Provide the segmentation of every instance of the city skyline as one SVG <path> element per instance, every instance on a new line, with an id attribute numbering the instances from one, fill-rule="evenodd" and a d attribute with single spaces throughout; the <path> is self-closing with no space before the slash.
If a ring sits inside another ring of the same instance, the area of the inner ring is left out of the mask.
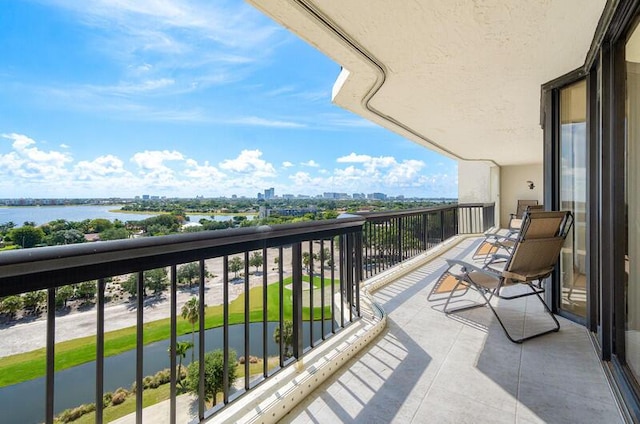
<path id="1" fill-rule="evenodd" d="M 253 196 L 271 186 L 279 193 L 307 193 L 313 196 L 328 192 L 365 193 L 382 192 L 409 197 L 457 197 L 457 162 L 428 150 L 331 104 L 331 87 L 341 67 L 246 4 L 233 1 L 199 2 L 154 2 L 116 3 L 98 0 L 79 2 L 55 0 L 37 2 L 13 2 L 4 6 L 0 21 L 0 45 L 4 53 L 0 60 L 0 190 L 3 197 L 133 197 L 146 191 L 169 197 Z"/>

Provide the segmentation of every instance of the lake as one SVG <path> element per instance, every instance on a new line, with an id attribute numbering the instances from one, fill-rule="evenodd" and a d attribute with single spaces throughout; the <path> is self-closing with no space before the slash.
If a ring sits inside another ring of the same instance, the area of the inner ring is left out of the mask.
<path id="1" fill-rule="evenodd" d="M 75 205 L 71 206 L 51 206 L 9 207 L 0 207 L 0 224 L 10 222 L 14 222 L 17 226 L 21 226 L 26 221 L 34 221 L 38 226 L 59 219 L 64 219 L 68 221 L 81 221 L 88 219 L 104 218 L 112 221 L 118 219 L 124 222 L 126 221 L 141 220 L 159 214 L 145 214 L 110 212 L 120 209 L 122 205 Z M 198 222 L 201 218 L 212 219 L 211 215 L 189 214 L 189 217 L 192 222 Z M 233 219 L 233 216 L 223 215 L 214 215 L 213 219 L 217 221 L 224 221 Z M 248 216 L 247 219 L 253 219 L 253 216 Z"/>
<path id="2" fill-rule="evenodd" d="M 0 423 L 42 423 L 45 415 L 45 377 L 17 384 L 0 388 Z M 65 409 L 75 407 L 83 403 L 95 402 L 95 361 L 55 372 L 55 401 L 54 410 L 57 415 Z M 105 358 L 104 371 L 104 391 L 114 391 L 119 387 L 129 388 L 135 379 L 136 349 L 121 354 Z M 169 339 L 144 346 L 143 375 L 151 375 L 170 366 L 170 359 L 168 353 Z M 263 354 L 262 335 L 262 323 L 251 323 L 249 327 L 250 354 L 261 358 Z M 229 325 L 229 347 L 236 351 L 238 358 L 244 354 L 244 324 Z M 205 331 L 205 350 L 210 351 L 223 348 L 223 328 L 217 327 Z M 275 343 L 272 335 L 279 322 L 267 322 L 267 329 L 268 356 L 279 356 L 279 345 Z M 303 334 L 305 346 L 310 346 L 309 322 L 304 321 L 303 326 Z M 321 321 L 314 321 L 314 334 L 317 338 L 321 333 Z M 190 364 L 191 352 L 190 350 L 183 361 L 183 366 Z M 178 337 L 178 341 L 191 341 L 191 334 Z M 325 331 L 331 332 L 331 320 L 325 320 Z M 195 350 L 197 359 L 198 345 L 197 332 Z"/>

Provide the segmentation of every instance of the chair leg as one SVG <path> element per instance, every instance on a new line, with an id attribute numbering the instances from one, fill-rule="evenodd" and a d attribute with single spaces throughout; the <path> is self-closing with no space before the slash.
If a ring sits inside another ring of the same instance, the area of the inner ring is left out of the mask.
<path id="1" fill-rule="evenodd" d="M 550 333 L 559 331 L 560 325 L 558 321 L 552 312 L 548 307 L 540 295 L 540 293 L 529 281 L 527 284 L 532 291 L 528 296 L 532 294 L 536 296 L 541 303 L 542 303 L 546 313 L 550 316 L 555 324 L 553 328 L 524 337 L 520 338 L 516 338 L 512 337 L 497 311 L 490 302 L 495 293 L 491 290 L 488 298 L 484 290 L 477 288 L 477 290 L 486 302 L 484 303 L 476 303 L 472 305 L 452 309 L 448 309 L 448 305 L 451 297 L 448 298 L 444 309 L 445 314 L 450 314 L 452 313 L 488 305 L 502 328 L 507 338 L 513 343 L 520 344 L 527 340 L 542 336 Z M 522 296 L 517 296 L 511 298 L 524 297 Z M 469 284 L 466 280 L 465 284 Z M 462 282 L 459 279 L 459 284 Z"/>
<path id="2" fill-rule="evenodd" d="M 448 297 L 443 309 L 443 312 L 448 315 L 455 312 L 458 312 L 475 308 L 482 307 L 486 304 L 484 303 L 474 302 L 470 305 L 449 309 L 448 306 L 452 298 L 457 297 L 461 295 L 453 296 L 453 294 L 459 285 L 462 284 L 466 286 L 466 288 L 463 294 L 466 294 L 470 288 L 474 288 L 477 291 L 481 292 L 483 290 L 473 283 L 471 283 L 459 277 L 458 282 Z M 487 298 L 483 295 L 485 302 L 488 302 Z M 489 301 L 491 298 L 489 296 Z"/>
<path id="3" fill-rule="evenodd" d="M 551 317 L 554 323 L 554 327 L 550 329 L 546 330 L 524 337 L 516 339 L 511 336 L 505 326 L 497 312 L 495 308 L 488 302 L 489 307 L 491 308 L 493 312 L 504 331 L 508 339 L 514 343 L 520 344 L 525 341 L 545 335 L 554 332 L 558 332 L 560 328 L 560 325 L 557 319 L 552 312 L 548 307 L 540 295 L 540 292 L 534 288 L 530 282 L 525 283 L 531 288 L 532 292 L 538 299 L 542 304 L 544 308 L 546 313 Z"/>

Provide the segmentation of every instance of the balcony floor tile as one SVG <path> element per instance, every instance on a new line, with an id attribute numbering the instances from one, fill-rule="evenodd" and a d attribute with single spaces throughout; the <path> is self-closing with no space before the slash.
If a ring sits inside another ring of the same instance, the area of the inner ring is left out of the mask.
<path id="1" fill-rule="evenodd" d="M 445 258 L 468 258 L 480 240 L 467 239 L 438 258 L 376 292 L 375 298 L 388 314 L 388 327 L 383 335 L 286 416 L 283 422 L 298 423 L 344 422 L 349 423 L 481 423 L 538 423 L 545 422 L 618 423 L 622 419 L 597 356 L 585 328 L 560 317 L 561 331 L 517 345 L 508 341 L 494 316 L 488 308 L 478 308 L 446 316 L 442 311 L 443 301 L 427 302 L 427 296 L 434 282 L 446 267 Z M 496 303 L 509 329 L 518 335 L 549 327 L 553 324 L 535 298 L 524 298 L 513 301 L 500 301 Z M 470 293 L 465 298 L 473 299 L 474 294 Z"/>

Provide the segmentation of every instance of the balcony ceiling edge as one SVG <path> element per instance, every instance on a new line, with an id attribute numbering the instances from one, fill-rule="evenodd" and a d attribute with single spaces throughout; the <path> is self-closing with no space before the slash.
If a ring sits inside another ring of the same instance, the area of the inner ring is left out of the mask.
<path id="1" fill-rule="evenodd" d="M 389 9 L 388 3 L 356 0 L 345 3 L 322 0 L 289 0 L 274 2 L 266 0 L 246 0 L 344 67 L 335 85 L 333 99 L 336 104 L 428 148 L 458 159 L 491 161 L 500 165 L 516 165 L 542 162 L 543 138 L 539 122 L 541 85 L 584 64 L 606 0 L 595 0 L 587 5 L 581 0 L 550 2 L 541 0 L 515 4 L 508 0 L 497 0 L 482 3 L 435 0 L 398 3 Z"/>

